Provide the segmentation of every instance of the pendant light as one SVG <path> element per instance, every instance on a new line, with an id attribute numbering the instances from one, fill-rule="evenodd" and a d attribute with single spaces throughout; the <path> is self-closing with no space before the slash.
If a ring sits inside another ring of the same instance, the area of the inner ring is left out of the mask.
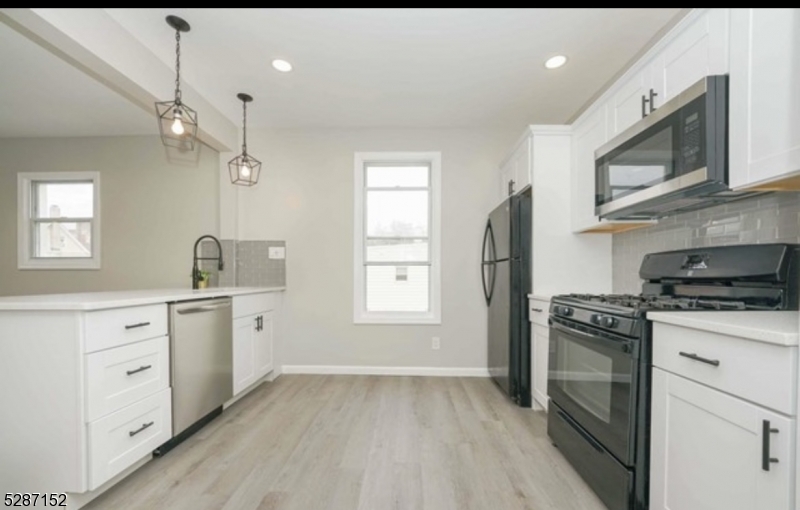
<path id="1" fill-rule="evenodd" d="M 156 109 L 162 141 L 165 146 L 178 148 L 184 150 L 194 150 L 198 125 L 197 120 L 197 112 L 182 102 L 180 86 L 180 45 L 181 33 L 190 31 L 190 25 L 180 17 L 170 15 L 166 17 L 166 23 L 176 31 L 176 63 L 175 96 L 173 101 L 155 102 Z"/>
<path id="2" fill-rule="evenodd" d="M 230 176 L 232 183 L 237 185 L 250 186 L 257 184 L 261 168 L 261 162 L 247 153 L 246 123 L 247 103 L 254 101 L 251 95 L 240 93 L 236 97 L 241 100 L 243 104 L 243 138 L 242 153 L 238 156 L 234 158 L 228 163 Z"/>

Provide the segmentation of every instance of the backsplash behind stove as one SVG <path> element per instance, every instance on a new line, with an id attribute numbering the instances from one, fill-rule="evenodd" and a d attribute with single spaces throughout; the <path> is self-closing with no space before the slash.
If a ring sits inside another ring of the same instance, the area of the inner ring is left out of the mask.
<path id="1" fill-rule="evenodd" d="M 763 195 L 702 210 L 678 215 L 661 220 L 654 226 L 613 235 L 613 251 L 612 255 L 613 273 L 613 293 L 640 293 L 641 281 L 637 275 L 643 256 L 648 253 L 695 247 L 779 242 L 800 243 L 800 193 L 783 192 Z"/>

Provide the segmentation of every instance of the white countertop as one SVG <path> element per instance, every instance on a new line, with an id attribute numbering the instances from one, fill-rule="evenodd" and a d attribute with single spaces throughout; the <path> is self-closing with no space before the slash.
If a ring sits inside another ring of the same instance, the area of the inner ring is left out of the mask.
<path id="1" fill-rule="evenodd" d="M 798 331 L 800 327 L 800 313 L 796 311 L 687 311 L 679 312 L 647 312 L 647 318 L 655 322 L 665 323 L 768 343 L 786 346 L 798 346 Z"/>
<path id="2" fill-rule="evenodd" d="M 551 300 L 551 296 L 544 295 L 540 294 L 534 294 L 532 293 L 527 295 L 529 299 L 532 299 L 544 301 L 549 301 Z"/>
<path id="3" fill-rule="evenodd" d="M 210 288 L 198 290 L 186 289 L 164 289 L 84 293 L 34 295 L 28 296 L 16 296 L 0 297 L 0 311 L 9 311 L 32 310 L 42 311 L 65 310 L 97 310 L 199 299 L 282 291 L 286 287 L 226 287 L 224 288 Z"/>

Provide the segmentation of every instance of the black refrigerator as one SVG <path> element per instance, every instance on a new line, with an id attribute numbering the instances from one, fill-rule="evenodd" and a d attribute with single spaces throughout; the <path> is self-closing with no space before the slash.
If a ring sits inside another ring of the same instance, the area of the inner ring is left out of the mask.
<path id="1" fill-rule="evenodd" d="M 488 367 L 490 375 L 498 385 L 514 402 L 523 407 L 531 407 L 531 359 L 530 326 L 528 319 L 528 295 L 531 291 L 531 270 L 532 204 L 531 189 L 528 187 L 509 197 L 490 213 L 484 234 L 482 252 L 482 277 L 484 294 L 488 308 Z"/>

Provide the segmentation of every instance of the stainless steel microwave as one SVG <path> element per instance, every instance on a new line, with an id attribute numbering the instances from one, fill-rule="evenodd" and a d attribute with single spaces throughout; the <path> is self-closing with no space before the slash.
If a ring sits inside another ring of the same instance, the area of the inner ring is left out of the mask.
<path id="1" fill-rule="evenodd" d="M 748 196 L 755 193 L 731 191 L 728 186 L 728 76 L 720 75 L 705 77 L 595 151 L 596 188 L 595 203 L 597 216 L 608 219 L 651 219 L 710 206 Z"/>

